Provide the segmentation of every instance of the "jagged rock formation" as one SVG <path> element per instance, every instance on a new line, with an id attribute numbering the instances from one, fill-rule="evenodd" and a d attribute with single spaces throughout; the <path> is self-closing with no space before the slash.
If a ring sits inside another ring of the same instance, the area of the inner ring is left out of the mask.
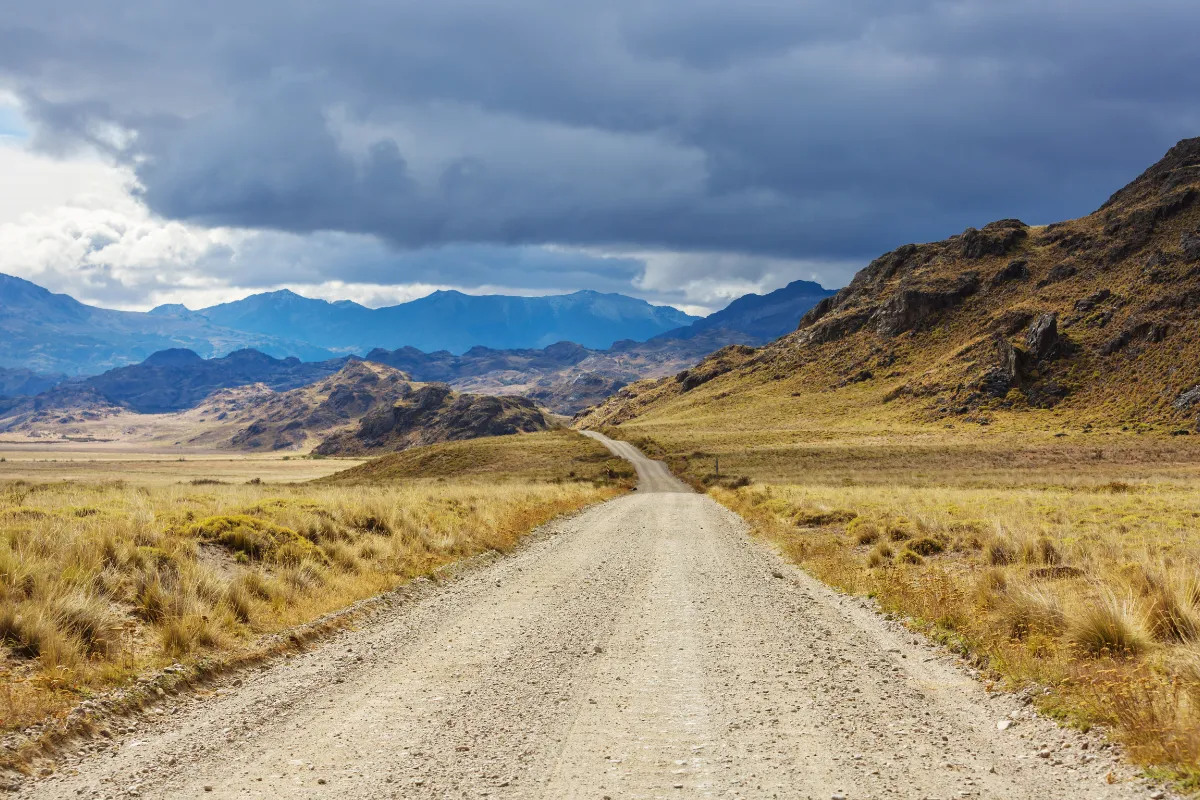
<path id="1" fill-rule="evenodd" d="M 440 442 L 548 430 L 550 422 L 533 403 L 525 398 L 484 396 L 457 393 L 444 384 L 427 384 L 413 390 L 399 401 L 371 412 L 361 419 L 356 429 L 331 436 L 314 450 L 317 454 L 346 456 L 400 451 L 416 446 Z"/>

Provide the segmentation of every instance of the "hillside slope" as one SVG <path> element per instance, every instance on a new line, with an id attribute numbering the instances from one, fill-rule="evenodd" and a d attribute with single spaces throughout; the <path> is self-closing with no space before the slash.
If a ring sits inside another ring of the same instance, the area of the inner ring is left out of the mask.
<path id="1" fill-rule="evenodd" d="M 273 391 L 262 384 L 215 392 L 186 414 L 204 433 L 189 442 L 245 451 L 310 450 L 328 434 L 347 428 L 372 411 L 400 402 L 415 390 L 407 374 L 381 365 L 351 359 L 337 372 L 311 384 L 284 391 Z"/>
<path id="2" fill-rule="evenodd" d="M 1200 138 L 1181 141 L 1165 157 L 1087 217 L 1037 228 L 1005 219 L 936 243 L 905 245 L 871 262 L 846 288 L 812 308 L 795 332 L 761 349 L 726 348 L 678 376 L 631 385 L 577 422 L 581 425 L 697 423 L 723 428 L 854 427 L 972 423 L 1020 428 L 1098 425 L 1193 428 L 1200 404 L 1200 172 Z"/>
<path id="3" fill-rule="evenodd" d="M 284 391 L 315 382 L 338 371 L 346 364 L 346 358 L 317 362 L 302 362 L 297 358 L 278 359 L 250 349 L 236 351 L 224 357 L 207 359 L 188 349 L 175 348 L 154 353 L 138 364 L 115 368 L 93 377 L 61 383 L 36 396 L 19 398 L 0 407 L 0 430 L 40 428 L 55 420 L 97 419 L 127 410 L 146 415 L 164 414 L 193 408 L 215 391 L 259 384 L 264 389 Z"/>

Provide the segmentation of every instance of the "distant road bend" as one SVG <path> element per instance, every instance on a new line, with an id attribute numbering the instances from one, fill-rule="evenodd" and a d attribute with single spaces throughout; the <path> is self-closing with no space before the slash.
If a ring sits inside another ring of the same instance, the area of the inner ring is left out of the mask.
<path id="1" fill-rule="evenodd" d="M 641 490 L 553 524 L 515 553 L 398 604 L 368 623 L 253 673 L 208 698 L 170 700 L 102 750 L 20 791 L 28 797 L 265 798 L 814 798 L 1118 798 L 1147 796 L 1104 751 L 1081 750 L 1082 738 L 1034 717 L 1014 697 L 991 695 L 944 656 L 864 607 L 823 587 L 748 536 L 745 523 L 709 498 L 689 491 L 658 462 L 650 461 L 630 445 L 588 433 L 637 467 Z"/>

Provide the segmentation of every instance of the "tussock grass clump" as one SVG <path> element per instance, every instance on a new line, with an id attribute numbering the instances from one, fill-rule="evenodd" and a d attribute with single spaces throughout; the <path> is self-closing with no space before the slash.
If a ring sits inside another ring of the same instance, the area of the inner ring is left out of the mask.
<path id="1" fill-rule="evenodd" d="M 1063 559 L 1056 546 L 1050 538 L 1045 536 L 1026 537 L 1020 544 L 1021 559 L 1028 564 L 1039 564 L 1052 566 L 1061 564 Z"/>
<path id="2" fill-rule="evenodd" d="M 1022 640 L 1034 635 L 1060 636 L 1066 629 L 1067 618 L 1059 597 L 1054 593 L 1038 585 L 1020 585 L 1013 587 L 998 587 L 1002 593 L 998 608 L 998 616 L 1006 623 L 1010 635 L 1013 639 Z"/>
<path id="3" fill-rule="evenodd" d="M 818 509 L 814 510 L 806 509 L 797 512 L 794 518 L 795 525 L 802 527 L 820 527 L 837 524 L 845 524 L 855 520 L 858 515 L 854 512 L 846 509 L 834 509 L 830 510 Z"/>
<path id="4" fill-rule="evenodd" d="M 1071 642 L 1090 655 L 1097 656 L 1128 657 L 1141 653 L 1147 648 L 1148 638 L 1138 619 L 1130 601 L 1117 599 L 1113 594 L 1106 594 L 1079 608 L 1072 616 L 1069 623 L 1069 634 Z"/>
<path id="5" fill-rule="evenodd" d="M 984 548 L 987 563 L 994 566 L 1006 566 L 1015 562 L 1016 556 L 1016 548 L 1009 540 L 996 538 L 989 541 Z"/>
<path id="6" fill-rule="evenodd" d="M 874 544 L 880 537 L 880 531 L 878 525 L 873 522 L 861 517 L 858 517 L 850 521 L 846 529 L 847 533 L 853 537 L 857 544 L 862 545 L 867 545 Z"/>
<path id="7" fill-rule="evenodd" d="M 931 556 L 943 552 L 945 548 L 941 542 L 931 537 L 924 537 L 907 542 L 907 550 L 922 556 Z"/>
<path id="8" fill-rule="evenodd" d="M 271 559 L 284 563 L 298 563 L 308 557 L 320 558 L 319 553 L 312 543 L 293 530 L 258 517 L 242 514 L 211 516 L 192 526 L 187 533 L 201 540 L 218 544 L 236 554 L 255 560 Z"/>
<path id="9" fill-rule="evenodd" d="M 104 656 L 114 652 L 119 645 L 120 633 L 124 624 L 124 616 L 103 597 L 76 590 L 51 602 L 51 613 L 57 629 L 71 636 L 78 641 L 87 655 Z"/>

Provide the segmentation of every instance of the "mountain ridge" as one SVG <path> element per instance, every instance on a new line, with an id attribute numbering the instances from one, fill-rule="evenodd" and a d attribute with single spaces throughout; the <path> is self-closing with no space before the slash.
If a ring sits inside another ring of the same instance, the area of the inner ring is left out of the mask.
<path id="1" fill-rule="evenodd" d="M 837 290 L 830 290 L 813 281 L 796 280 L 776 290 L 763 294 L 750 293 L 736 298 L 724 308 L 685 327 L 659 334 L 655 339 L 692 338 L 703 331 L 725 328 L 749 334 L 765 343 L 793 331 L 805 313 L 822 300 L 835 294 Z"/>
<path id="2" fill-rule="evenodd" d="M 54 293 L 27 280 L 0 273 L 0 366 L 46 373 L 63 373 L 74 376 L 100 373 L 107 369 L 140 361 L 158 351 L 178 347 L 190 348 L 203 356 L 224 355 L 235 350 L 251 347 L 272 354 L 316 360 L 328 358 L 334 354 L 325 349 L 268 335 L 247 333 L 217 326 L 203 319 L 174 318 L 146 313 L 105 309 L 85 304 L 67 295 Z"/>
<path id="3" fill-rule="evenodd" d="M 584 427 L 700 416 L 719 428 L 734 426 L 724 407 L 743 415 L 759 410 L 784 428 L 818 423 L 844 425 L 867 419 L 903 424 L 1103 425 L 1139 429 L 1148 426 L 1181 431 L 1200 428 L 1200 329 L 1195 312 L 1200 309 L 1200 138 L 1184 140 L 1088 216 L 1039 227 L 1006 218 L 937 242 L 905 245 L 875 259 L 834 296 L 820 302 L 802 318 L 797 331 L 754 351 L 722 350 L 679 376 L 631 385 L 576 422 Z"/>
<path id="4" fill-rule="evenodd" d="M 156 308 L 149 313 L 159 316 L 198 317 L 223 327 L 305 341 L 328 349 L 363 354 L 375 348 L 391 349 L 409 346 L 428 352 L 443 350 L 460 353 L 478 344 L 497 349 L 543 347 L 565 339 L 600 350 L 623 338 L 641 340 L 698 320 L 670 306 L 659 306 L 624 295 L 583 290 L 567 294 L 530 297 L 502 295 L 469 295 L 456 290 L 441 290 L 405 303 L 372 309 L 347 300 L 333 302 L 306 297 L 284 289 L 192 311 L 185 315 L 174 306 Z"/>

